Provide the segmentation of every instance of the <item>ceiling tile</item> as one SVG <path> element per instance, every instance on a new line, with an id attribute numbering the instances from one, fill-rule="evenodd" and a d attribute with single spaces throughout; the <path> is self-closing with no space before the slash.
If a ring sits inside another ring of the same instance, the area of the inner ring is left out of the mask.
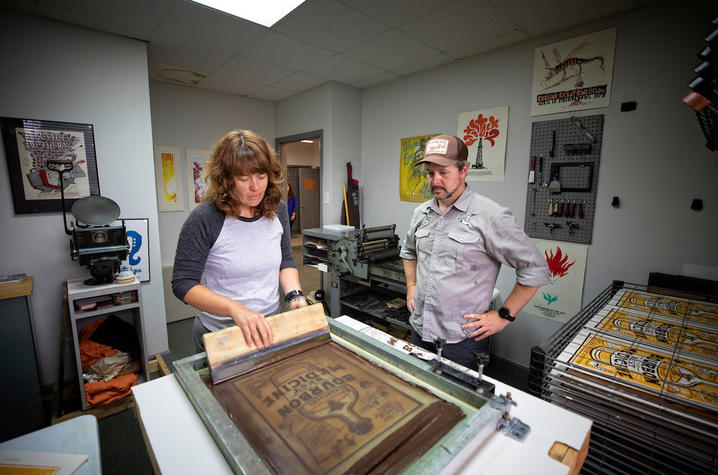
<path id="1" fill-rule="evenodd" d="M 99 18 L 88 14 L 82 11 L 74 10 L 53 5 L 39 3 L 39 8 L 43 16 L 57 20 L 87 28 L 132 38 L 148 41 L 152 30 L 130 25 L 108 19 Z"/>
<path id="2" fill-rule="evenodd" d="M 292 13 L 275 24 L 272 29 L 301 40 L 306 41 L 314 45 L 340 52 L 369 39 L 389 29 L 388 25 L 335 1 L 323 0 L 309 0 L 295 9 Z"/>
<path id="3" fill-rule="evenodd" d="M 575 13 L 585 9 L 597 3 L 595 0 L 544 0 L 539 2 L 535 1 L 517 0 L 502 0 L 499 2 L 495 2 L 495 7 L 504 13 L 521 26 L 536 25 L 553 19 L 558 16 Z M 614 0 L 603 0 L 608 3 Z"/>
<path id="4" fill-rule="evenodd" d="M 292 74 L 296 71 L 280 67 L 259 61 L 239 55 L 234 55 L 217 69 L 216 72 L 221 75 L 232 78 L 250 81 L 263 84 L 271 84 Z"/>
<path id="5" fill-rule="evenodd" d="M 391 72 L 386 71 L 379 74 L 362 80 L 357 82 L 353 83 L 353 86 L 360 88 L 365 88 L 374 86 L 382 83 L 391 81 L 398 78 L 400 76 Z"/>
<path id="6" fill-rule="evenodd" d="M 199 83 L 197 87 L 201 89 L 211 90 L 244 96 L 246 96 L 263 87 L 263 85 L 247 81 L 224 77 L 217 74 L 212 74 Z"/>
<path id="7" fill-rule="evenodd" d="M 546 34 L 582 25 L 614 14 L 632 8 L 632 0 L 618 0 L 608 3 L 610 4 L 597 3 L 589 8 L 576 12 L 565 15 L 555 15 L 549 20 L 539 23 L 534 22 L 533 24 L 523 26 L 523 29 L 533 37 L 542 36 Z M 622 6 L 619 11 L 619 2 Z"/>
<path id="8" fill-rule="evenodd" d="M 158 25 L 162 17 L 167 11 L 173 0 L 104 0 L 100 1 L 94 0 L 40 0 L 40 4 L 52 5 L 65 10 L 80 12 L 93 17 L 120 23 L 151 31 Z"/>
<path id="9" fill-rule="evenodd" d="M 352 7 L 376 19 L 393 26 L 397 26 L 407 22 L 438 8 L 443 7 L 455 0 L 347 0 L 341 0 L 346 5 Z"/>
<path id="10" fill-rule="evenodd" d="M 255 91 L 248 96 L 250 97 L 263 100 L 271 101 L 275 101 L 280 100 L 295 94 L 295 91 L 291 91 L 279 88 L 272 86 L 268 86 L 261 89 Z"/>
<path id="11" fill-rule="evenodd" d="M 459 2 L 453 3 L 442 9 L 432 12 L 399 27 L 403 31 L 440 50 L 444 51 L 486 38 L 490 38 L 517 28 L 514 22 L 507 17 L 486 0 L 466 0 Z"/>
<path id="12" fill-rule="evenodd" d="M 327 82 L 326 78 L 319 77 L 310 75 L 303 72 L 298 72 L 281 80 L 273 84 L 275 86 L 280 88 L 298 92 L 313 88 Z"/>
<path id="13" fill-rule="evenodd" d="M 397 30 L 390 30 L 344 52 L 347 56 L 384 69 L 392 69 L 410 64 L 437 55 L 439 51 Z"/>
<path id="14" fill-rule="evenodd" d="M 202 47 L 192 44 L 188 45 L 178 41 L 163 37 L 154 36 L 149 45 L 148 52 L 149 59 L 155 61 L 205 72 L 214 71 L 221 65 L 231 57 L 233 53 L 207 47 Z"/>
<path id="15" fill-rule="evenodd" d="M 320 76 L 329 79 L 350 84 L 378 74 L 382 72 L 382 70 L 339 54 L 338 54 L 304 71 L 310 74 Z"/>
<path id="16" fill-rule="evenodd" d="M 456 59 L 443 53 L 437 55 L 403 67 L 392 69 L 393 72 L 401 76 L 406 75 L 425 70 L 432 69 L 441 65 L 455 61 Z"/>
<path id="17" fill-rule="evenodd" d="M 477 42 L 471 42 L 467 44 L 453 48 L 447 51 L 447 54 L 454 58 L 461 59 L 485 53 L 503 48 L 512 45 L 516 44 L 529 39 L 529 35 L 525 32 L 521 30 L 514 30 L 507 33 L 490 38 L 484 39 Z"/>
<path id="18" fill-rule="evenodd" d="M 335 54 L 331 51 L 316 47 L 307 43 L 284 35 L 273 31 L 270 31 L 249 47 L 241 51 L 241 55 L 269 63 L 287 67 L 291 69 L 300 70 L 317 63 Z"/>
<path id="19" fill-rule="evenodd" d="M 233 52 L 237 52 L 249 46 L 268 30 L 267 28 L 240 18 L 221 13 L 188 1 L 176 1 L 155 31 L 159 35 L 182 40 L 187 43 L 194 43 Z"/>

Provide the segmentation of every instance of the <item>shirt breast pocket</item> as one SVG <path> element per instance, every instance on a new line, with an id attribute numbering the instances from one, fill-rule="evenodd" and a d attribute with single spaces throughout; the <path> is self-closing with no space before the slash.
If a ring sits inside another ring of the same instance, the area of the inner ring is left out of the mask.
<path id="1" fill-rule="evenodd" d="M 415 235 L 415 244 L 417 252 L 431 252 L 431 247 L 429 243 L 429 238 L 430 230 L 425 227 L 416 230 Z"/>
<path id="2" fill-rule="evenodd" d="M 483 240 L 478 232 L 469 230 L 454 230 L 448 234 L 448 241 L 449 253 L 454 260 L 457 268 L 469 267 L 476 264 L 480 257 L 484 253 Z"/>

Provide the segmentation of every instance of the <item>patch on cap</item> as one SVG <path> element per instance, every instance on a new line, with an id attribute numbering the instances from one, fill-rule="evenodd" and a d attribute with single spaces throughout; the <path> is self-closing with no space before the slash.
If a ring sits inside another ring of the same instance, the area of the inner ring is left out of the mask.
<path id="1" fill-rule="evenodd" d="M 433 154 L 438 155 L 447 155 L 449 146 L 449 140 L 443 139 L 433 139 L 426 143 L 425 151 L 425 155 Z"/>

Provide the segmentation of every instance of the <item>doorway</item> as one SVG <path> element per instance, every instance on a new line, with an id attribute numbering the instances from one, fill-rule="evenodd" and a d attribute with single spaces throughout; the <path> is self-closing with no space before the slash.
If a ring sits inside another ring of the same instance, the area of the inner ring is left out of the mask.
<path id="1" fill-rule="evenodd" d="M 282 169 L 282 175 L 286 178 L 286 182 L 293 190 L 297 200 L 295 220 L 292 225 L 292 235 L 299 235 L 304 229 L 320 227 L 321 223 L 320 191 L 322 151 L 322 138 L 323 134 L 321 130 L 276 139 L 276 147 Z M 286 185 L 283 189 L 283 199 L 287 201 L 288 188 Z"/>

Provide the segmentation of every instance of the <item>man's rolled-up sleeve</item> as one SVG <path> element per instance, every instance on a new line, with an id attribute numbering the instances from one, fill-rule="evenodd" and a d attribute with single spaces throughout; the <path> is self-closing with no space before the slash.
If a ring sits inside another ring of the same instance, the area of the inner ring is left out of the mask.
<path id="1" fill-rule="evenodd" d="M 511 212 L 506 210 L 493 219 L 490 226 L 484 233 L 488 249 L 493 257 L 516 270 L 517 283 L 527 286 L 538 287 L 545 285 L 549 282 L 549 271 L 547 263 L 544 257 L 531 240 L 520 227 Z"/>

